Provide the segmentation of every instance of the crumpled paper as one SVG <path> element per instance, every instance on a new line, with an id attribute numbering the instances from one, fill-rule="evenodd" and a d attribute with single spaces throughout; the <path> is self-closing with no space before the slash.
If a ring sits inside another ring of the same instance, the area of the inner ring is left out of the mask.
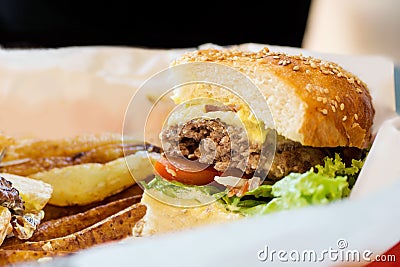
<path id="1" fill-rule="evenodd" d="M 194 266 L 251 266 L 272 263 L 260 260 L 257 253 L 266 248 L 277 251 L 306 250 L 322 251 L 331 248 L 338 249 L 339 239 L 347 242 L 347 249 L 363 251 L 369 250 L 376 254 L 382 253 L 400 240 L 400 229 L 398 225 L 400 218 L 399 206 L 400 200 L 400 121 L 395 112 L 393 62 L 381 56 L 350 56 L 318 53 L 303 49 L 248 43 L 235 46 L 240 49 L 257 51 L 266 45 L 272 50 L 313 56 L 335 61 L 367 83 L 370 89 L 376 111 L 374 123 L 375 142 L 350 198 L 326 206 L 312 207 L 255 218 L 250 218 L 220 226 L 207 226 L 170 235 L 155 236 L 149 239 L 133 239 L 120 244 L 113 244 L 93 248 L 66 259 L 60 259 L 61 264 L 74 266 L 147 265 L 175 266 L 185 263 Z M 37 50 L 0 50 L 0 102 L 2 109 L 0 116 L 1 131 L 5 134 L 22 137 L 34 137 L 57 138 L 83 133 L 108 131 L 121 132 L 126 109 L 133 94 L 149 77 L 168 67 L 169 62 L 183 53 L 195 49 L 155 49 L 120 47 L 101 47 L 77 47 Z M 337 265 L 343 263 L 326 260 L 322 262 L 297 262 L 301 265 Z M 203 44 L 200 48 L 217 46 L 213 44 Z M 288 264 L 276 259 L 272 264 Z"/>

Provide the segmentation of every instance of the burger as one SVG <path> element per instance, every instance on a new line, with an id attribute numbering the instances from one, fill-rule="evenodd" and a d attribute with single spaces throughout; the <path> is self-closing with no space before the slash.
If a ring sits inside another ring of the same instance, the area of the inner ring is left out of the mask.
<path id="1" fill-rule="evenodd" d="M 172 68 L 179 68 L 175 77 L 182 81 L 207 79 L 212 82 L 186 84 L 173 92 L 172 99 L 179 106 L 167 119 L 160 135 L 163 150 L 162 157 L 154 164 L 156 177 L 144 184 L 147 192 L 141 201 L 148 206 L 148 213 L 137 227 L 138 236 L 202 224 L 212 221 L 223 221 L 250 215 L 265 214 L 276 211 L 315 204 L 325 204 L 348 196 L 360 170 L 372 141 L 372 128 L 375 112 L 367 85 L 356 76 L 336 63 L 312 57 L 271 51 L 267 48 L 254 52 L 239 51 L 233 48 L 198 50 L 186 53 L 171 63 Z M 169 206 L 159 199 L 160 195 L 168 195 L 168 199 L 182 197 L 182 191 L 191 193 L 201 203 L 199 193 L 214 196 L 216 200 L 211 204 L 189 209 Z M 245 82 L 231 73 L 240 73 L 254 84 L 258 90 L 249 90 Z M 167 226 L 160 226 L 161 216 L 173 221 Z M 228 87 L 241 89 L 230 91 Z"/>

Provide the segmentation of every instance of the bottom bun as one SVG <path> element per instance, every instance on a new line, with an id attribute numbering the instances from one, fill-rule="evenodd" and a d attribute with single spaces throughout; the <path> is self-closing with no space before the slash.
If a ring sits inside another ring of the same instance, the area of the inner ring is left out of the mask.
<path id="1" fill-rule="evenodd" d="M 159 201 L 150 196 L 145 192 L 140 203 L 143 204 L 147 207 L 146 215 L 134 226 L 134 235 L 138 237 L 141 236 L 143 237 L 158 234 L 167 233 L 196 228 L 202 226 L 216 224 L 245 218 L 240 214 L 227 211 L 225 207 L 221 203 L 217 202 L 203 206 L 186 208 L 169 205 Z"/>

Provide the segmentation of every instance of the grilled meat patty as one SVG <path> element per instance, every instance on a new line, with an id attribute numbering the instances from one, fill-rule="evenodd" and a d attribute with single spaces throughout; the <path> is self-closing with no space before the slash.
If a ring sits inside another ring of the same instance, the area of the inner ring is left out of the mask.
<path id="1" fill-rule="evenodd" d="M 278 180 L 292 172 L 297 172 L 302 173 L 307 171 L 313 166 L 323 163 L 323 159 L 327 156 L 332 157 L 335 153 L 339 153 L 344 161 L 348 163 L 353 159 L 360 159 L 363 153 L 362 149 L 347 147 L 326 148 L 303 146 L 299 143 L 290 140 L 278 135 L 272 163 L 269 169 L 265 164 L 269 152 L 274 150 L 270 149 L 273 144 L 267 142 L 263 144 L 265 153 L 261 154 L 261 145 L 249 143 L 246 132 L 241 128 L 226 124 L 218 119 L 197 118 L 190 121 L 181 126 L 171 126 L 163 130 L 161 138 L 165 155 L 177 157 L 182 156 L 186 158 L 208 164 L 213 164 L 217 171 L 224 172 L 228 169 L 236 169 L 247 175 L 252 174 L 256 171 L 264 171 L 268 178 L 272 180 Z M 259 169 L 256 167 L 261 164 Z"/>

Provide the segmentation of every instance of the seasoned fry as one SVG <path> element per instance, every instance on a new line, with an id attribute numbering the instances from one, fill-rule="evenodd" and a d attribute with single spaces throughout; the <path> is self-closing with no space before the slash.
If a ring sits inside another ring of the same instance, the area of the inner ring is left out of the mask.
<path id="1" fill-rule="evenodd" d="M 124 144 L 120 143 L 107 144 L 98 146 L 86 151 L 82 151 L 70 155 L 54 156 L 31 158 L 22 158 L 10 161 L 3 161 L 0 165 L 0 172 L 3 172 L 26 176 L 32 175 L 39 172 L 47 171 L 52 169 L 88 163 L 106 163 L 117 159 L 126 156 L 136 153 L 138 151 L 159 152 L 159 148 L 151 145 L 133 144 Z"/>
<path id="2" fill-rule="evenodd" d="M 122 210 L 139 202 L 141 198 L 138 196 L 133 196 L 115 201 L 107 204 L 98 206 L 93 208 L 88 211 L 65 217 L 45 222 L 39 225 L 33 235 L 28 241 L 31 242 L 43 241 L 55 238 L 66 236 L 82 230 Z M 11 237 L 6 239 L 2 246 L 2 248 L 26 242 L 26 240 L 22 240 L 15 237 Z"/>
<path id="3" fill-rule="evenodd" d="M 45 215 L 42 221 L 43 222 L 56 219 L 67 216 L 73 215 L 79 213 L 81 213 L 96 207 L 102 205 L 118 200 L 134 196 L 137 198 L 137 202 L 139 202 L 142 196 L 143 190 L 136 184 L 118 193 L 106 198 L 102 201 L 93 203 L 86 205 L 78 205 L 62 207 L 49 204 L 47 204 L 44 208 Z"/>
<path id="4" fill-rule="evenodd" d="M 160 154 L 161 148 L 138 141 L 131 137 L 113 133 L 103 133 L 99 134 L 89 134 L 61 139 L 18 139 L 0 138 L 1 157 L 0 166 L 0 172 L 18 175 L 43 181 L 52 186 L 53 192 L 48 204 L 59 206 L 85 205 L 103 200 L 107 197 L 118 193 L 134 184 L 138 180 L 142 180 L 152 173 L 152 163 Z M 131 169 L 130 171 L 127 166 L 127 162 Z M 131 177 L 133 172 L 136 177 Z"/>
<path id="5" fill-rule="evenodd" d="M 73 254 L 71 252 L 63 251 L 59 251 L 55 252 L 51 251 L 41 251 L 19 250 L 0 250 L 0 266 L 11 266 L 23 263 L 24 262 L 28 262 L 37 260 L 43 258 L 48 258 L 46 257 L 52 258 L 58 256 L 64 256 L 69 254 Z"/>
<path id="6" fill-rule="evenodd" d="M 4 138 L 4 147 L 7 147 L 7 152 L 4 158 L 3 162 L 20 159 L 30 158 L 31 159 L 51 157 L 55 157 L 70 156 L 82 152 L 88 151 L 101 146 L 113 144 L 120 144 L 123 137 L 119 134 L 113 133 L 103 133 L 99 134 L 89 134 L 61 139 L 51 139 L 47 140 L 31 138 L 33 139 L 17 139 L 10 142 L 9 138 Z M 139 143 L 139 142 L 129 137 L 124 137 L 124 142 L 131 143 Z"/>
<path id="7" fill-rule="evenodd" d="M 0 173 L 12 178 L 24 186 L 25 191 L 34 193 L 26 197 L 25 203 L 33 209 L 44 209 L 45 217 L 37 227 L 32 237 L 27 240 L 22 240 L 16 237 L 8 237 L 0 248 L 0 266 L 17 264 L 34 261 L 40 259 L 72 254 L 77 251 L 108 242 L 119 240 L 133 235 L 133 227 L 145 214 L 147 209 L 145 205 L 139 203 L 142 196 L 143 190 L 136 184 L 136 180 L 145 178 L 152 173 L 152 161 L 156 161 L 161 152 L 159 148 L 149 145 L 144 145 L 129 137 L 124 137 L 124 144 L 120 134 L 109 133 L 91 134 L 56 140 L 24 139 L 14 139 L 0 136 L 0 153 Z M 26 181 L 31 181 L 46 185 L 52 190 L 38 190 L 36 184 L 29 185 Z M 35 201 L 31 206 L 29 200 Z M 47 201 L 37 201 L 43 199 Z"/>
<path id="8" fill-rule="evenodd" d="M 54 251 L 70 251 L 72 252 L 91 247 L 98 244 L 119 240 L 132 235 L 132 230 L 137 221 L 138 221 L 146 214 L 146 206 L 141 204 L 135 204 L 85 229 L 75 233 L 62 237 L 44 241 L 32 242 L 27 242 L 7 247 L 7 249 L 18 250 Z"/>
<path id="9" fill-rule="evenodd" d="M 51 198 L 48 203 L 57 206 L 84 205 L 103 200 L 107 197 L 120 192 L 125 189 L 135 184 L 135 180 L 142 179 L 153 173 L 152 164 L 149 160 L 147 153 L 142 150 L 132 155 L 109 162 L 105 164 L 91 163 L 60 168 L 56 168 L 48 171 L 37 173 L 28 177 L 43 181 L 49 184 L 53 187 L 53 193 Z M 129 166 L 133 166 L 130 171 L 127 166 L 127 161 Z M 132 177 L 131 172 L 135 174 L 135 179 Z"/>

